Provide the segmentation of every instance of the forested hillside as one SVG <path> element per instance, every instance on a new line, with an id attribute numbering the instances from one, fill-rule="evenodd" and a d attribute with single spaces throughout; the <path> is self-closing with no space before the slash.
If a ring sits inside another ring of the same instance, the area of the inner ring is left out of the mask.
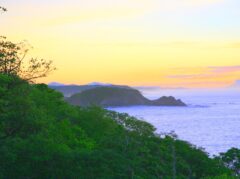
<path id="1" fill-rule="evenodd" d="M 232 149 L 227 153 L 213 159 L 208 156 L 205 152 L 186 142 L 179 140 L 173 135 L 163 135 L 155 134 L 155 129 L 152 125 L 125 114 L 121 114 L 93 106 L 86 108 L 72 106 L 66 103 L 62 94 L 51 89 L 47 85 L 34 83 L 35 79 L 46 76 L 47 74 L 55 69 L 52 65 L 51 61 L 39 60 L 35 58 L 30 59 L 28 63 L 23 63 L 27 50 L 23 50 L 21 45 L 7 41 L 5 37 L 0 39 L 0 178 L 7 179 L 13 179 L 64 178 L 68 179 L 85 178 L 129 178 L 134 179 L 147 178 L 161 178 L 165 179 L 184 178 L 233 178 L 230 176 L 236 176 L 240 174 L 239 165 L 240 153 L 238 149 Z"/>
<path id="2" fill-rule="evenodd" d="M 0 178 L 203 178 L 223 175 L 230 176 L 231 171 L 223 166 L 221 160 L 213 159 L 209 158 L 204 152 L 185 142 L 170 136 L 161 137 L 154 133 L 154 127 L 146 122 L 140 121 L 125 114 L 121 114 L 105 110 L 97 107 L 83 108 L 71 106 L 64 102 L 62 95 L 42 84 L 31 84 L 15 76 L 1 74 L 0 79 L 0 144 Z"/>
<path id="3" fill-rule="evenodd" d="M 156 100 L 150 100 L 143 96 L 140 91 L 137 90 L 129 87 L 130 88 L 125 88 L 114 86 L 110 86 L 112 87 L 99 87 L 91 89 L 86 90 L 80 93 L 75 94 L 68 98 L 66 98 L 66 101 L 73 105 L 84 106 L 82 107 L 87 106 L 96 105 L 104 107 L 123 106 L 145 105 L 148 106 L 185 106 L 187 105 L 180 100 L 178 100 L 173 97 L 168 97 L 164 96 Z"/>

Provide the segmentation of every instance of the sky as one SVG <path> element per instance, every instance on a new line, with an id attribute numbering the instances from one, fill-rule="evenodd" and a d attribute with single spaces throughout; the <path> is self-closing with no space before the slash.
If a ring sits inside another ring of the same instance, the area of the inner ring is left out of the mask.
<path id="1" fill-rule="evenodd" d="M 54 81 L 69 84 L 83 84 L 95 81 L 136 86 L 159 86 L 163 87 L 208 88 L 227 87 L 240 78 L 240 0 L 88 0 L 4 0 L 0 0 L 0 4 L 8 9 L 7 13 L 2 13 L 0 17 L 0 34 L 8 37 L 10 41 L 19 42 L 26 40 L 33 47 L 26 58 L 35 57 L 53 60 L 57 70 L 46 78 L 37 81 L 47 83 Z"/>

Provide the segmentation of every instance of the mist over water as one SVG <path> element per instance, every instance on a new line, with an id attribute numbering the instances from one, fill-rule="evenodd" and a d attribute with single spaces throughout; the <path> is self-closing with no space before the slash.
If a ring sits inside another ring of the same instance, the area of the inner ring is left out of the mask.
<path id="1" fill-rule="evenodd" d="M 182 100 L 189 105 L 186 107 L 169 107 L 147 106 L 137 106 L 127 107 L 109 108 L 112 110 L 127 113 L 142 119 L 154 125 L 157 129 L 157 133 L 174 131 L 180 139 L 187 141 L 197 146 L 205 149 L 211 156 L 219 153 L 224 152 L 233 147 L 240 148 L 240 89 L 220 89 L 214 90 L 202 89 L 198 90 L 182 89 L 169 90 L 165 89 L 147 89 L 142 91 L 143 95 L 151 99 L 155 99 L 164 95 L 169 96 L 171 95 Z"/>

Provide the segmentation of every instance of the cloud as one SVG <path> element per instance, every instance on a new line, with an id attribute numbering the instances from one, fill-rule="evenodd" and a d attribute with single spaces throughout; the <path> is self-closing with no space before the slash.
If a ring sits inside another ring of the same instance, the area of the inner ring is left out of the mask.
<path id="1" fill-rule="evenodd" d="M 210 66 L 202 69 L 202 73 L 192 74 L 187 74 L 171 75 L 167 76 L 167 78 L 180 79 L 204 79 L 215 78 L 220 76 L 229 75 L 233 73 L 240 72 L 240 65 L 235 65 L 237 66 Z M 184 69 L 186 70 L 185 67 Z"/>
<path id="2" fill-rule="evenodd" d="M 212 73 L 223 74 L 223 73 L 227 73 L 240 72 L 240 65 L 236 66 L 214 66 L 208 67 Z"/>
<path id="3" fill-rule="evenodd" d="M 232 43 L 227 46 L 227 48 L 240 48 L 240 42 L 236 42 L 238 43 Z"/>
<path id="4" fill-rule="evenodd" d="M 84 21 L 88 21 L 118 18 L 129 18 L 146 14 L 146 12 L 158 12 L 180 10 L 184 10 L 184 8 L 190 8 L 198 6 L 204 6 L 204 5 L 217 3 L 223 1 L 221 0 L 161 0 L 123 0 L 119 1 L 99 0 L 86 1 L 70 0 L 53 0 L 49 1 L 45 0 L 40 1 L 34 0 L 26 4 L 27 3 L 16 2 L 10 6 L 11 11 L 15 12 L 23 13 L 18 9 L 26 9 L 27 16 L 24 16 L 26 22 L 26 18 L 33 19 L 33 21 L 42 23 L 44 22 L 48 25 L 60 25 L 65 24 L 78 23 Z M 23 21 L 20 15 L 18 20 Z"/>
<path id="5" fill-rule="evenodd" d="M 222 2 L 225 0 L 181 0 L 184 2 L 189 4 L 200 5 L 212 4 Z"/>
<path id="6" fill-rule="evenodd" d="M 183 79 L 187 79 L 202 78 L 210 77 L 213 75 L 209 74 L 192 74 L 188 75 L 171 75 L 167 76 L 168 78 Z"/>
<path id="7" fill-rule="evenodd" d="M 204 88 L 207 86 L 205 85 L 210 86 L 220 86 L 218 85 L 223 86 L 227 85 L 226 84 L 226 82 L 224 81 L 189 81 L 187 82 L 183 82 L 175 83 L 175 85 L 182 86 L 196 86 Z"/>

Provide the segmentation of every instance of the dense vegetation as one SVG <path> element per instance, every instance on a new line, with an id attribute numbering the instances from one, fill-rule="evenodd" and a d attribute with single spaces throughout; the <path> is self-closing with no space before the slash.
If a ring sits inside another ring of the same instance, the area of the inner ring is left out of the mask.
<path id="1" fill-rule="evenodd" d="M 42 84 L 33 84 L 32 81 L 38 77 L 42 77 L 53 70 L 51 63 L 44 60 L 31 59 L 26 67 L 23 62 L 26 51 L 22 51 L 21 45 L 12 43 L 4 39 L 0 41 L 0 179 L 9 179 L 65 178 L 68 179 L 75 178 L 130 178 L 134 179 L 147 178 L 161 178 L 165 179 L 186 178 L 214 178 L 218 179 L 231 178 L 239 176 L 240 151 L 237 149 L 233 149 L 213 159 L 209 158 L 207 154 L 193 146 L 170 135 L 161 136 L 154 133 L 155 130 L 153 126 L 147 123 L 136 119 L 127 115 L 109 111 L 96 107 L 83 108 L 71 106 L 65 102 L 62 94 L 53 90 Z"/>
<path id="2" fill-rule="evenodd" d="M 64 102 L 62 95 L 43 84 L 39 84 L 33 85 L 15 76 L 0 74 L 0 178 L 165 178 L 204 178 L 218 176 L 226 178 L 231 175 L 231 171 L 224 166 L 221 157 L 214 159 L 209 158 L 204 152 L 185 142 L 170 136 L 160 137 L 154 133 L 154 127 L 146 122 L 140 121 L 125 114 L 121 114 L 109 111 L 96 107 L 85 108 L 73 107 Z"/>
<path id="3" fill-rule="evenodd" d="M 139 91 L 135 89 L 130 87 L 114 86 L 101 86 L 103 87 L 98 87 L 91 89 L 85 90 L 80 93 L 75 94 L 70 97 L 65 99 L 70 103 L 70 104 L 82 106 L 87 106 L 96 105 L 104 107 L 123 106 L 141 105 L 160 106 L 187 106 L 180 100 L 178 100 L 171 96 L 169 97 L 164 96 L 158 99 L 154 100 L 150 100 L 143 96 Z"/>

